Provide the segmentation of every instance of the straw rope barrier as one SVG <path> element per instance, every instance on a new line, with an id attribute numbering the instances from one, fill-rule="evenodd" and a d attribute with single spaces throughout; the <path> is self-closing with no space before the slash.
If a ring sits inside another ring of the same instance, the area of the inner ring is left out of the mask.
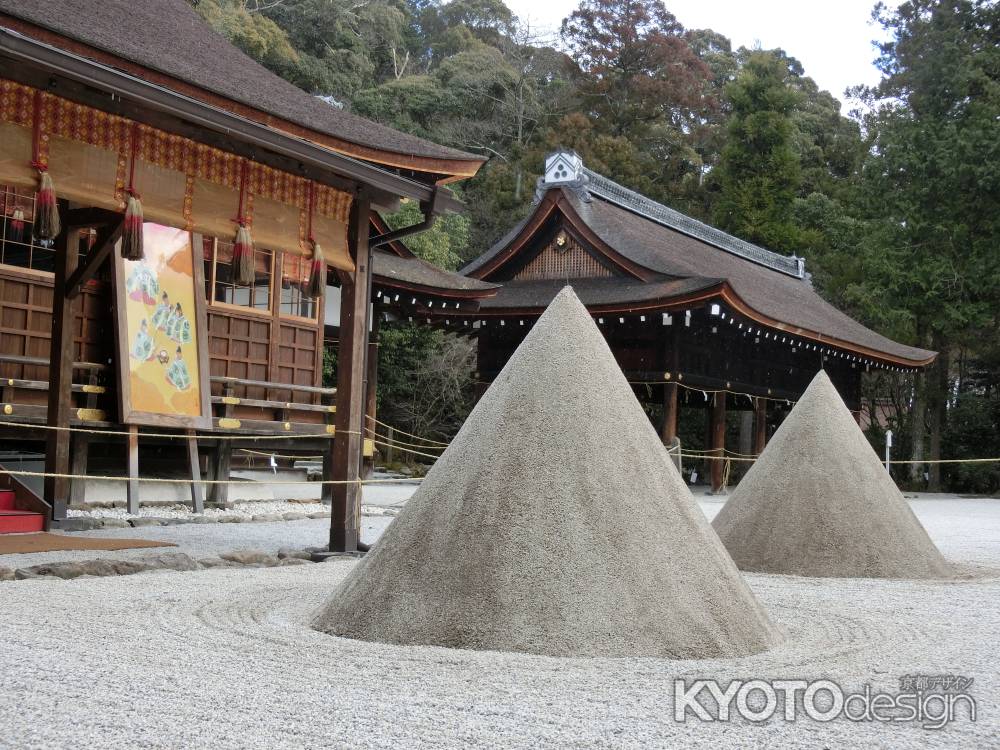
<path id="1" fill-rule="evenodd" d="M 262 440 L 275 438 L 290 439 L 323 438 L 330 439 L 335 437 L 335 433 L 268 433 L 260 435 L 234 435 L 203 432 L 195 436 L 218 440 Z M 118 436 L 131 436 L 129 431 L 35 424 L 20 422 L 0 422 L 0 427 L 16 427 L 28 429 L 34 429 L 75 432 L 81 434 L 113 435 Z M 156 433 L 140 432 L 139 437 L 155 438 L 188 439 L 193 436 L 183 433 Z M 356 435 L 362 435 L 359 431 L 342 430 L 339 434 Z"/>
<path id="2" fill-rule="evenodd" d="M 447 447 L 448 443 L 433 440 L 421 437 L 421 436 L 406 432 L 378 420 L 371 416 L 366 414 L 366 418 L 378 425 L 385 427 L 406 436 L 428 443 L 439 446 Z"/>
<path id="3" fill-rule="evenodd" d="M 172 484 L 180 484 L 189 485 L 194 483 L 212 485 L 230 485 L 237 484 L 245 487 L 250 482 L 243 480 L 178 479 L 168 478 L 135 478 L 105 475 L 82 475 L 66 473 L 39 472 L 23 470 L 5 470 L 1 473 L 16 476 L 71 479 L 86 479 L 123 482 L 137 481 L 141 483 Z M 359 478 L 352 480 L 282 480 L 252 481 L 253 485 L 344 485 L 355 484 L 359 485 L 416 482 L 421 482 L 423 478 L 409 478 L 363 479 Z"/>

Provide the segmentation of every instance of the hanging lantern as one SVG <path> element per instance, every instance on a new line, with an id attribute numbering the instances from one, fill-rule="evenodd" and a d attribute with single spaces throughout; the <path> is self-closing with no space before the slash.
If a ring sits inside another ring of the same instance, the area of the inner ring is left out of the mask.
<path id="1" fill-rule="evenodd" d="M 139 194 L 135 191 L 134 174 L 139 137 L 139 128 L 138 123 L 134 123 L 132 128 L 131 143 L 131 164 L 127 191 L 128 196 L 121 243 L 121 253 L 124 260 L 137 261 L 144 259 L 143 236 L 143 208 Z"/>

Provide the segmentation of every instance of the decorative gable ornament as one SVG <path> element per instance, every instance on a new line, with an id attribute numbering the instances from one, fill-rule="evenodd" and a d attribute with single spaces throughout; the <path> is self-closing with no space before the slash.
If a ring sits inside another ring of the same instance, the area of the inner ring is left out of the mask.
<path id="1" fill-rule="evenodd" d="M 544 183 L 549 184 L 555 184 L 578 183 L 583 177 L 583 163 L 581 158 L 575 151 L 558 151 L 551 154 L 546 158 Z"/>

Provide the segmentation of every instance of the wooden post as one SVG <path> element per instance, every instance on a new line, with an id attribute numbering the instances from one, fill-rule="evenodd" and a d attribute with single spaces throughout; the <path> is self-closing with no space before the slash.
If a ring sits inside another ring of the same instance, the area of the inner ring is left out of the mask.
<path id="1" fill-rule="evenodd" d="M 375 315 L 371 326 L 370 339 L 367 351 L 366 386 L 366 400 L 363 436 L 374 439 L 376 431 L 378 364 L 379 346 L 378 342 L 379 328 L 379 316 Z M 370 477 L 374 470 L 375 459 L 374 455 L 370 458 L 363 458 L 363 476 L 366 478 Z"/>
<path id="2" fill-rule="evenodd" d="M 195 513 L 204 513 L 204 500 L 201 482 L 200 464 L 197 439 L 195 430 L 187 430 L 187 446 L 191 477 L 191 487 L 192 511 Z"/>
<path id="3" fill-rule="evenodd" d="M 128 425 L 127 450 L 127 512 L 136 516 L 139 512 L 138 454 L 138 427 L 134 425 Z"/>
<path id="4" fill-rule="evenodd" d="M 87 474 L 89 446 L 89 435 L 78 433 L 71 439 L 71 454 L 70 473 L 76 476 L 83 476 Z M 70 496 L 69 500 L 71 505 L 80 505 L 85 503 L 86 497 L 85 493 L 86 487 L 85 480 L 70 480 Z"/>
<path id="5" fill-rule="evenodd" d="M 394 461 L 395 456 L 394 451 L 394 428 L 390 427 L 387 427 L 386 450 L 386 462 L 391 465 Z"/>
<path id="6" fill-rule="evenodd" d="M 357 551 L 360 529 L 361 487 L 358 481 L 360 477 L 365 400 L 365 380 L 371 280 L 369 237 L 370 206 L 368 197 L 362 192 L 355 200 L 352 206 L 349 229 L 349 248 L 356 267 L 352 275 L 344 275 L 342 285 L 337 370 L 337 394 L 336 429 L 331 451 L 330 479 L 344 484 L 327 485 L 331 502 L 330 552 Z"/>
<path id="7" fill-rule="evenodd" d="M 723 457 L 725 453 L 726 409 L 726 394 L 722 392 L 716 392 L 713 397 L 713 403 L 711 409 L 710 427 L 711 433 L 711 449 L 714 456 Z M 725 461 L 714 459 L 710 461 L 711 490 L 713 494 L 721 492 L 723 488 L 724 469 Z"/>
<path id="8" fill-rule="evenodd" d="M 755 399 L 754 422 L 754 438 L 753 453 L 758 455 L 763 452 L 766 444 L 766 428 L 767 406 L 767 399 L 759 397 Z"/>
<path id="9" fill-rule="evenodd" d="M 69 430 L 73 405 L 72 383 L 75 352 L 73 332 L 74 328 L 74 301 L 66 297 L 67 281 L 77 268 L 79 257 L 78 231 L 68 227 L 55 239 L 55 271 L 54 276 L 52 325 L 49 364 L 49 381 L 47 425 L 57 428 L 47 431 L 45 462 L 45 473 L 50 474 L 69 474 L 71 434 Z M 51 520 L 57 524 L 66 518 L 71 482 L 66 478 L 46 477 L 44 481 L 44 498 L 51 508 Z"/>
<path id="10" fill-rule="evenodd" d="M 670 447 L 677 436 L 678 385 L 674 382 L 669 382 L 664 384 L 664 420 L 661 431 L 661 438 L 664 445 Z"/>
<path id="11" fill-rule="evenodd" d="M 225 482 L 229 481 L 232 453 L 232 441 L 224 438 L 219 438 L 215 449 L 211 476 L 213 480 Z M 229 508 L 229 484 L 211 484 L 209 491 L 208 507 L 219 508 Z M 232 402 L 223 404 L 222 414 L 224 418 L 231 418 L 233 411 Z M 226 385 L 223 391 L 224 399 L 234 399 L 234 391 L 231 385 Z"/>

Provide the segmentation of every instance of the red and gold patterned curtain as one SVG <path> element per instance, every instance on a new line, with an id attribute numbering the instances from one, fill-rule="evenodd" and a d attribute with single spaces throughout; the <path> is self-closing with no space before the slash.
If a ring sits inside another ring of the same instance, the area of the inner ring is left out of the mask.
<path id="1" fill-rule="evenodd" d="M 244 158 L 164 131 L 42 92 L 36 107 L 36 89 L 0 78 L 0 182 L 27 187 L 36 185 L 39 173 L 31 166 L 36 126 L 38 142 L 37 159 L 48 168 L 60 196 L 86 205 L 125 211 L 128 174 L 135 136 L 135 189 L 141 196 L 146 219 L 225 238 L 234 233 Z M 307 255 L 312 252 L 307 242 L 308 212 L 308 181 L 303 178 L 250 161 L 244 211 L 258 247 Z M 316 204 L 312 228 L 328 263 L 339 269 L 354 270 L 347 246 L 347 224 L 352 196 L 325 185 L 315 184 Z"/>

